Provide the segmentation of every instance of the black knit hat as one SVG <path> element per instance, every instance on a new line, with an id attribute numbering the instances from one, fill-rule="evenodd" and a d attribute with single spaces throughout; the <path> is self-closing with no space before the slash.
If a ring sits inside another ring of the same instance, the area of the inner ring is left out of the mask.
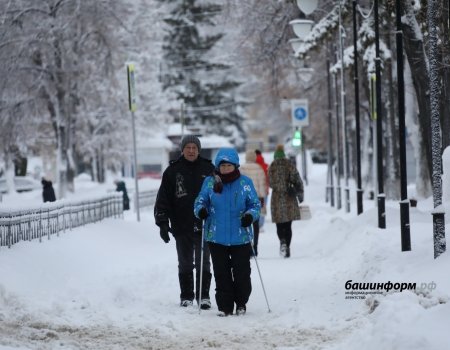
<path id="1" fill-rule="evenodd" d="M 194 135 L 187 135 L 185 136 L 184 136 L 181 142 L 181 146 L 180 144 L 181 151 L 183 151 L 185 147 L 188 143 L 193 143 L 197 146 L 199 153 L 201 150 L 201 143 L 199 139 L 199 138 Z"/>

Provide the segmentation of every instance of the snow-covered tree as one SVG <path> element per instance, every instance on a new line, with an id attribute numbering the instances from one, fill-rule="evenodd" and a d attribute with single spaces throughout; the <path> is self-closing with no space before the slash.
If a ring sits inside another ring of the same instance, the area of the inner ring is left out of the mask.
<path id="1" fill-rule="evenodd" d="M 217 133 L 228 137 L 235 142 L 242 138 L 244 132 L 242 125 L 243 118 L 239 106 L 242 102 L 236 94 L 236 89 L 241 85 L 241 81 L 230 76 L 229 72 L 232 67 L 224 61 L 211 56 L 211 51 L 225 35 L 219 30 L 215 18 L 222 10 L 222 5 L 194 0 L 165 0 L 172 5 L 170 11 L 164 18 L 167 28 L 163 46 L 164 54 L 164 64 L 162 74 L 163 88 L 172 92 L 176 97 L 181 107 L 183 105 L 184 122 L 188 125 L 205 125 L 207 131 Z"/>
<path id="2" fill-rule="evenodd" d="M 93 0 L 87 1 L 25 0 L 18 2 L 9 2 L 3 9 L 2 25 L 9 29 L 3 37 L 3 45 L 8 51 L 7 70 L 13 73 L 8 76 L 10 81 L 18 80 L 21 85 L 20 92 L 27 95 L 27 99 L 31 101 L 28 111 L 23 111 L 24 117 L 28 119 L 37 114 L 47 116 L 53 129 L 55 142 L 57 149 L 57 159 L 59 190 L 59 198 L 64 197 L 67 187 L 73 188 L 73 178 L 76 173 L 75 147 L 79 139 L 75 138 L 76 123 L 87 114 L 90 109 L 94 109 L 93 102 L 98 102 L 97 91 L 102 90 L 102 86 L 113 86 L 114 59 L 116 51 L 113 29 L 121 25 L 119 15 L 125 13 L 126 8 L 120 0 L 111 0 L 99 2 Z M 110 115 L 121 116 L 117 107 L 114 94 L 103 94 L 103 104 Z"/>

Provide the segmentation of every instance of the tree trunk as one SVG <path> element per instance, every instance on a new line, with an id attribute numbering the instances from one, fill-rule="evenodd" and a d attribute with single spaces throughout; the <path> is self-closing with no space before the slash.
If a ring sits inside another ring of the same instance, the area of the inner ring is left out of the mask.
<path id="1" fill-rule="evenodd" d="M 450 4 L 448 0 L 443 0 L 443 4 L 441 14 L 441 37 L 442 41 L 441 46 L 441 60 L 442 58 L 441 73 L 442 81 L 440 110 L 441 110 L 440 116 L 442 133 L 442 148 L 443 150 L 450 145 L 450 32 L 449 28 L 450 14 L 446 9 L 449 9 Z"/>
<path id="2" fill-rule="evenodd" d="M 432 168 L 431 153 L 431 129 L 429 91 L 428 64 L 427 66 L 428 58 L 426 54 L 422 37 L 417 35 L 417 29 L 419 26 L 415 17 L 411 2 L 406 0 L 402 0 L 402 8 L 405 10 L 403 23 L 405 50 L 411 71 L 415 91 L 418 104 L 418 116 L 419 132 L 421 140 L 419 145 L 425 149 L 419 153 L 425 160 L 420 161 L 421 165 L 427 165 L 428 178 L 431 179 Z"/>

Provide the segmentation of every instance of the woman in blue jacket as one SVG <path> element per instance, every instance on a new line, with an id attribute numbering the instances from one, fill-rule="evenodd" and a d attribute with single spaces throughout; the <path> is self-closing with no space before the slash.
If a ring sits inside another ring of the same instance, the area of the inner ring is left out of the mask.
<path id="1" fill-rule="evenodd" d="M 211 255 L 216 285 L 216 300 L 221 316 L 227 316 L 232 314 L 236 303 L 236 315 L 245 315 L 248 300 L 251 293 L 251 271 L 250 262 L 251 242 L 253 235 L 251 228 L 252 222 L 259 220 L 260 202 L 251 179 L 239 173 L 239 157 L 235 149 L 229 148 L 221 148 L 218 153 L 215 160 L 215 175 L 206 178 L 203 183 L 202 188 L 194 204 L 194 212 L 197 217 L 205 221 L 205 239 L 208 243 Z"/>

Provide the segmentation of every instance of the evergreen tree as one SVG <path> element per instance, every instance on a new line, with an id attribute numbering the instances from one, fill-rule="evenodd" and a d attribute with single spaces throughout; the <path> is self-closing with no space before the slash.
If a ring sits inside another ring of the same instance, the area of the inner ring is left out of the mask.
<path id="1" fill-rule="evenodd" d="M 244 133 L 242 127 L 242 114 L 239 107 L 243 102 L 237 100 L 235 91 L 242 83 L 230 77 L 231 66 L 211 59 L 211 52 L 214 47 L 225 34 L 219 32 L 214 19 L 222 10 L 222 5 L 200 2 L 196 0 L 160 0 L 173 4 L 169 15 L 164 20 L 168 27 L 163 46 L 165 66 L 162 76 L 164 90 L 169 89 L 184 105 L 184 122 L 190 126 L 204 125 L 207 132 L 212 132 L 227 136 L 239 147 L 242 143 Z"/>

